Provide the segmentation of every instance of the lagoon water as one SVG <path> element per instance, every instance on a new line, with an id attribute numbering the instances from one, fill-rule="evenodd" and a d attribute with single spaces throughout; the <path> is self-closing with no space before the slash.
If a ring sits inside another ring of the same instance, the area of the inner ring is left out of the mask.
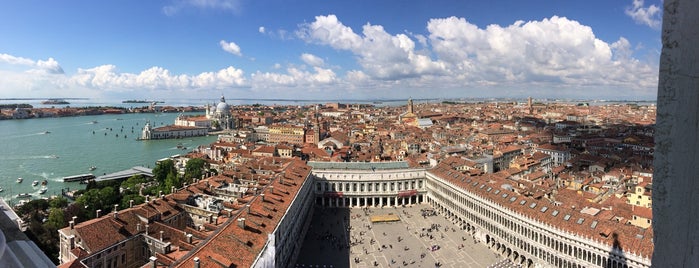
<path id="1" fill-rule="evenodd" d="M 92 173 L 97 176 L 127 169 L 136 166 L 154 167 L 155 161 L 172 155 L 185 153 L 200 145 L 208 144 L 216 140 L 214 136 L 167 140 L 137 140 L 145 123 L 149 121 L 155 126 L 172 124 L 177 113 L 166 113 L 158 114 L 146 113 L 144 114 L 125 114 L 31 119 L 23 120 L 0 120 L 0 185 L 5 191 L 0 192 L 1 197 L 13 204 L 18 202 L 14 197 L 20 193 L 31 193 L 33 198 L 39 198 L 39 187 L 32 187 L 32 181 L 48 181 L 48 192 L 42 196 L 60 195 L 62 188 L 78 189 L 84 186 L 77 183 L 62 183 L 62 177 L 88 173 Z M 188 149 L 184 150 L 176 148 L 180 143 Z M 25 179 L 21 184 L 16 182 L 18 177 Z M 97 167 L 93 172 L 88 169 L 92 166 Z"/>

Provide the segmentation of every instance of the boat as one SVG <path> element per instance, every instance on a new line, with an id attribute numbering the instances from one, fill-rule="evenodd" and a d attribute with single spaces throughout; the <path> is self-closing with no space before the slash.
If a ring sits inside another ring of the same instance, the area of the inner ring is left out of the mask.
<path id="1" fill-rule="evenodd" d="M 42 187 L 39 191 L 39 194 L 44 194 L 46 193 L 48 189 L 46 187 Z"/>
<path id="2" fill-rule="evenodd" d="M 62 99 L 49 99 L 45 101 L 40 102 L 42 103 L 40 104 L 46 104 L 44 105 L 51 104 L 59 104 L 61 105 L 70 104 L 70 103 Z"/>
<path id="3" fill-rule="evenodd" d="M 96 166 L 92 166 L 88 169 L 91 171 L 95 170 L 96 169 L 98 168 Z"/>
<path id="4" fill-rule="evenodd" d="M 17 183 L 22 183 L 23 179 L 24 178 L 19 177 L 18 179 L 17 177 Z"/>
<path id="5" fill-rule="evenodd" d="M 4 190 L 4 189 L 0 187 L 0 192 L 3 192 Z"/>
<path id="6" fill-rule="evenodd" d="M 31 194 L 27 193 L 23 193 L 19 194 L 15 197 L 20 198 L 27 198 L 31 197 Z"/>
<path id="7" fill-rule="evenodd" d="M 52 132 L 48 131 L 44 131 L 43 134 L 49 134 Z"/>
<path id="8" fill-rule="evenodd" d="M 41 184 L 42 186 L 46 186 L 48 183 L 48 182 L 46 179 L 42 181 Z"/>
<path id="9" fill-rule="evenodd" d="M 60 158 L 56 155 L 49 155 L 49 158 L 54 158 L 55 159 L 56 158 Z"/>
<path id="10" fill-rule="evenodd" d="M 94 121 L 94 120 L 89 123 L 91 124 L 97 124 L 98 122 L 99 121 Z"/>
<path id="11" fill-rule="evenodd" d="M 32 182 L 32 186 L 36 186 L 40 183 L 39 182 L 35 180 L 35 181 Z"/>

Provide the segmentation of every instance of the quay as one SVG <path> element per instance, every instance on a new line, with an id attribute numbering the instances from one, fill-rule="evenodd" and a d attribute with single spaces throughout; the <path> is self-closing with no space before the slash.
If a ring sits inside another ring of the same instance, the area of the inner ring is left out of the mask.
<path id="1" fill-rule="evenodd" d="M 73 182 L 78 181 L 82 182 L 87 181 L 93 179 L 95 179 L 95 176 L 93 174 L 87 173 L 89 174 L 83 174 L 71 176 L 67 176 L 62 178 L 63 180 L 63 182 Z"/>

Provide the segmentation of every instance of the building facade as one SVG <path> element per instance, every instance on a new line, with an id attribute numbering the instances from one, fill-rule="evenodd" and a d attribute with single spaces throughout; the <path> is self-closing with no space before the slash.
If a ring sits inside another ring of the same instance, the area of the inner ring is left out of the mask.
<path id="1" fill-rule="evenodd" d="M 287 143 L 296 145 L 303 146 L 304 143 L 305 133 L 304 127 L 299 126 L 283 125 L 273 125 L 269 127 L 269 135 L 268 142 L 273 143 Z"/>
<path id="2" fill-rule="evenodd" d="M 200 136 L 204 136 L 208 135 L 208 128 L 199 127 L 185 126 L 170 125 L 161 127 L 153 128 L 150 124 L 150 122 L 147 122 L 144 127 L 142 131 L 140 139 L 142 140 L 161 139 L 170 139 L 191 137 Z"/>

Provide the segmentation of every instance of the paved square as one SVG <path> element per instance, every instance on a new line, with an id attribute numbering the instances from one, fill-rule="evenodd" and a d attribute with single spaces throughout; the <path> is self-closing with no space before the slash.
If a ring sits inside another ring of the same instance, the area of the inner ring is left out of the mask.
<path id="1" fill-rule="evenodd" d="M 383 208 L 316 208 L 313 220 L 306 235 L 296 267 L 333 267 L 337 268 L 354 267 L 435 267 L 438 262 L 443 267 L 487 267 L 502 260 L 501 256 L 487 248 L 484 244 L 478 243 L 467 233 L 440 215 L 423 216 L 421 211 L 433 211 L 429 205 L 423 204 L 414 206 Z M 370 223 L 370 216 L 388 214 L 398 215 L 401 220 L 396 222 Z"/>

